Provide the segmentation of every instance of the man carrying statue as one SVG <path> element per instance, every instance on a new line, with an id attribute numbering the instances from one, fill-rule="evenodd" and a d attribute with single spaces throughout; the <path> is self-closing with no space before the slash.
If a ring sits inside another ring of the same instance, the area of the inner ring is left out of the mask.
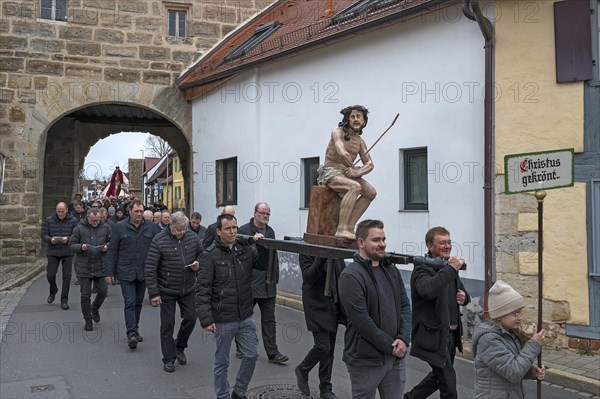
<path id="1" fill-rule="evenodd" d="M 335 236 L 355 240 L 354 226 L 376 196 L 376 191 L 362 176 L 372 171 L 374 166 L 365 142 L 360 136 L 368 121 L 368 109 L 360 105 L 355 105 L 344 108 L 339 112 L 343 115 L 343 119 L 333 131 L 326 151 L 324 164 L 319 169 L 318 184 L 326 187 L 340 194 L 342 198 L 340 206 L 339 221 Z M 362 162 L 362 167 L 354 166 L 357 154 Z"/>

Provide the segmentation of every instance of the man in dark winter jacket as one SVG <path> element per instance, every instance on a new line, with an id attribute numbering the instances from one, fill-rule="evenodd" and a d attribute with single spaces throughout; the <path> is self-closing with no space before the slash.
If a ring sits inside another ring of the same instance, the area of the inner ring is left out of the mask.
<path id="1" fill-rule="evenodd" d="M 251 285 L 253 268 L 261 268 L 255 248 L 244 243 L 237 239 L 237 220 L 233 215 L 223 214 L 217 218 L 216 236 L 212 245 L 203 252 L 200 261 L 200 268 L 196 291 L 196 309 L 201 326 L 207 331 L 215 334 L 214 386 L 217 399 L 245 398 L 246 390 L 254 372 L 257 355 L 258 340 L 253 316 L 252 290 Z M 231 344 L 235 337 L 238 341 L 243 358 L 238 371 L 235 385 L 231 394 L 228 379 L 228 369 Z M 249 242 L 262 238 L 261 234 L 256 234 Z"/>
<path id="2" fill-rule="evenodd" d="M 163 358 L 163 369 L 168 372 L 173 372 L 175 359 L 180 365 L 185 365 L 187 361 L 184 351 L 196 324 L 195 297 L 196 273 L 199 268 L 199 260 L 202 250 L 198 236 L 187 228 L 189 220 L 182 212 L 177 212 L 172 215 L 170 225 L 153 238 L 146 260 L 145 273 L 146 283 L 152 306 L 160 306 L 160 313 L 161 321 L 160 332 L 161 346 Z M 175 318 L 176 304 L 179 305 L 182 319 L 176 341 L 173 337 L 175 325 Z"/>
<path id="3" fill-rule="evenodd" d="M 324 258 L 300 255 L 299 260 L 302 273 L 302 299 L 307 329 L 313 333 L 314 345 L 300 364 L 295 369 L 298 387 L 303 394 L 309 396 L 310 390 L 308 383 L 309 372 L 319 363 L 319 383 L 320 399 L 335 399 L 336 395 L 332 391 L 331 380 L 335 346 L 338 324 L 346 324 L 340 306 L 337 285 L 337 281 L 340 274 L 345 267 L 344 259 L 329 260 Z M 329 267 L 331 271 L 330 278 L 330 294 L 326 296 L 325 291 L 327 279 L 327 271 Z M 332 263 L 328 267 L 328 262 Z"/>
<path id="4" fill-rule="evenodd" d="M 207 229 L 205 226 L 201 225 L 202 217 L 200 213 L 198 212 L 193 212 L 190 217 L 189 228 L 195 233 L 196 233 L 200 241 L 201 242 L 202 242 L 206 233 Z"/>
<path id="5" fill-rule="evenodd" d="M 252 283 L 253 299 L 254 307 L 257 303 L 260 309 L 261 319 L 261 329 L 264 346 L 269 362 L 279 364 L 287 362 L 289 358 L 279 352 L 276 341 L 276 326 L 275 313 L 277 289 L 277 284 L 279 276 L 279 266 L 277 252 L 273 257 L 275 276 L 274 282 L 267 284 L 267 269 L 269 258 L 269 250 L 259 245 L 257 249 L 262 270 L 254 270 Z M 239 228 L 239 233 L 242 234 L 252 236 L 257 233 L 261 234 L 266 238 L 275 239 L 275 232 L 268 224 L 271 215 L 269 205 L 264 202 L 259 202 L 254 209 L 254 217 L 246 224 Z"/>
<path id="6" fill-rule="evenodd" d="M 61 308 L 65 310 L 69 309 L 68 300 L 72 270 L 72 264 L 73 256 L 68 245 L 70 237 L 75 226 L 78 222 L 73 216 L 68 213 L 67 203 L 61 202 L 57 204 L 55 213 L 44 220 L 41 230 L 41 237 L 42 241 L 48 243 L 47 254 L 48 263 L 47 266 L 47 278 L 50 288 L 50 293 L 47 299 L 47 303 L 53 303 L 58 289 L 56 281 L 56 275 L 58 270 L 59 264 L 62 264 Z"/>
<path id="7" fill-rule="evenodd" d="M 145 278 L 145 261 L 152 240 L 159 230 L 154 223 L 149 223 L 143 219 L 144 205 L 140 200 L 135 200 L 130 205 L 130 216 L 116 224 L 112 232 L 106 259 L 106 282 L 113 285 L 118 277 L 124 301 L 124 313 L 129 349 L 137 348 L 138 343 L 143 341 L 143 337 L 138 333 L 139 321 L 146 289 Z"/>
<path id="8" fill-rule="evenodd" d="M 462 326 L 460 308 L 471 301 L 457 273 L 465 263 L 463 259 L 451 256 L 452 244 L 448 230 L 440 226 L 429 229 L 424 239 L 428 249 L 426 257 L 442 259 L 448 261 L 436 267 L 415 262 L 411 278 L 412 317 L 413 321 L 411 355 L 421 359 L 429 364 L 432 370 L 426 377 L 409 392 L 405 394 L 404 399 L 425 399 L 440 389 L 440 399 L 450 399 L 457 398 L 456 381 L 456 374 L 453 366 L 456 348 L 462 351 Z"/>
<path id="9" fill-rule="evenodd" d="M 89 208 L 86 219 L 77 225 L 74 229 L 70 239 L 71 251 L 76 254 L 74 264 L 76 274 L 80 282 L 81 302 L 81 308 L 85 323 L 84 330 L 89 331 L 93 330 L 93 321 L 99 324 L 100 320 L 99 310 L 107 295 L 107 286 L 104 276 L 105 272 L 104 261 L 105 255 L 108 249 L 108 244 L 110 236 L 110 229 L 101 219 L 100 210 L 96 208 Z M 91 303 L 92 283 L 96 286 L 96 296 L 93 303 Z"/>
<path id="10" fill-rule="evenodd" d="M 359 252 L 354 256 L 354 262 L 347 266 L 340 276 L 338 283 L 341 304 L 347 319 L 343 360 L 347 365 L 351 382 L 353 399 L 361 399 L 374 398 L 377 390 L 381 399 L 401 399 L 404 390 L 406 375 L 405 357 L 410 340 L 411 323 L 410 306 L 402 278 L 397 268 L 385 259 L 385 236 L 383 223 L 378 220 L 364 220 L 357 225 L 356 234 Z"/>

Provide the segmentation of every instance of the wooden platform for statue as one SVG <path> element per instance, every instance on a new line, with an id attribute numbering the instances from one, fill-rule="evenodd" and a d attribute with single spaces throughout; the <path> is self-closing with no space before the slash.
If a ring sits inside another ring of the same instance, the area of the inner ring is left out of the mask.
<path id="1" fill-rule="evenodd" d="M 328 188 L 321 186 L 313 186 L 312 189 L 308 217 L 307 230 L 303 237 L 304 241 L 311 244 L 337 247 L 344 248 L 357 248 L 356 241 L 338 237 L 334 237 L 339 220 L 339 215 L 341 200 L 339 194 Z"/>

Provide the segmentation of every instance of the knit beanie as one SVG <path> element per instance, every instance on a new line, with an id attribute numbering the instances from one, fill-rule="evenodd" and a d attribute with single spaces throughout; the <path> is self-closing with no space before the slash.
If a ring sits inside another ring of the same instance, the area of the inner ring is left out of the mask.
<path id="1" fill-rule="evenodd" d="M 497 319 L 525 307 L 525 302 L 522 296 L 506 283 L 498 279 L 489 291 L 488 302 L 488 311 L 491 319 Z"/>

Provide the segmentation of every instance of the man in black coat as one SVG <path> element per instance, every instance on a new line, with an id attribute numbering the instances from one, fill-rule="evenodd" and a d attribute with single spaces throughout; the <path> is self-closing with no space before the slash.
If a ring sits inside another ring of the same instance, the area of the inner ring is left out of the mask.
<path id="1" fill-rule="evenodd" d="M 346 364 L 349 372 L 352 388 L 352 398 L 357 399 L 374 398 L 377 390 L 381 399 L 397 399 L 402 397 L 406 378 L 406 370 L 405 357 L 410 340 L 411 322 L 409 302 L 401 275 L 395 265 L 388 263 L 385 257 L 386 240 L 383 222 L 377 220 L 364 220 L 357 225 L 356 232 L 358 251 L 354 258 L 354 262 L 347 266 L 340 276 L 338 283 L 340 299 L 347 321 L 343 360 Z"/>
<path id="2" fill-rule="evenodd" d="M 70 237 L 74 228 L 78 222 L 73 216 L 69 214 L 67 205 L 63 202 L 58 202 L 55 213 L 45 219 L 42 225 L 41 232 L 41 239 L 48 244 L 47 253 L 48 264 L 46 269 L 50 292 L 46 302 L 50 303 L 54 302 L 55 296 L 58 291 L 56 280 L 56 275 L 58 270 L 59 264 L 62 264 L 61 306 L 63 310 L 69 309 L 68 300 L 72 270 L 73 254 L 68 246 Z"/>
<path id="3" fill-rule="evenodd" d="M 279 276 L 279 266 L 277 252 L 273 257 L 275 275 L 274 282 L 267 284 L 267 269 L 269 258 L 269 250 L 261 246 L 257 246 L 259 261 L 262 265 L 261 270 L 254 270 L 252 283 L 253 299 L 254 306 L 258 303 L 261 313 L 261 329 L 264 347 L 270 363 L 283 364 L 289 360 L 288 356 L 281 354 L 278 349 L 276 341 L 276 326 L 275 313 L 277 289 L 277 284 Z M 239 233 L 251 236 L 257 233 L 261 234 L 266 238 L 275 239 L 275 232 L 268 224 L 271 213 L 269 205 L 264 202 L 260 202 L 255 205 L 254 216 L 249 222 L 239 228 Z"/>
<path id="4" fill-rule="evenodd" d="M 99 310 L 107 295 L 107 286 L 104 276 L 105 272 L 104 261 L 105 255 L 108 249 L 108 244 L 110 237 L 110 229 L 101 219 L 101 211 L 97 208 L 90 208 L 87 212 L 87 217 L 75 227 L 69 241 L 71 250 L 75 254 L 75 272 L 80 282 L 81 302 L 81 309 L 85 323 L 84 330 L 93 331 L 93 321 L 99 324 L 100 320 Z M 92 283 L 96 286 L 96 296 L 92 305 L 91 301 Z"/>
<path id="5" fill-rule="evenodd" d="M 189 219 L 181 212 L 176 212 L 172 215 L 170 225 L 153 238 L 146 260 L 145 273 L 146 283 L 152 306 L 160 306 L 161 325 L 160 330 L 161 347 L 163 356 L 163 369 L 168 372 L 173 372 L 175 359 L 181 365 L 185 365 L 187 361 L 184 351 L 196 324 L 195 298 L 196 274 L 199 268 L 199 260 L 202 250 L 198 237 L 194 232 L 187 229 Z M 173 337 L 175 325 L 175 318 L 176 304 L 179 305 L 182 319 L 176 341 Z"/>
<path id="6" fill-rule="evenodd" d="M 425 242 L 429 251 L 425 257 L 438 258 L 448 261 L 438 266 L 431 266 L 415 262 L 411 278 L 412 317 L 413 319 L 411 355 L 427 362 L 433 370 L 409 392 L 405 394 L 404 399 L 425 399 L 440 389 L 440 399 L 457 399 L 456 376 L 453 364 L 457 347 L 462 353 L 462 326 L 460 308 L 471 301 L 457 273 L 464 264 L 464 260 L 451 255 L 452 245 L 449 230 L 439 226 L 430 229 L 425 236 Z"/>
<path id="7" fill-rule="evenodd" d="M 345 267 L 345 263 L 342 259 L 330 260 L 325 258 L 300 255 L 299 258 L 303 281 L 302 286 L 302 300 L 307 329 L 313 333 L 314 345 L 300 364 L 295 369 L 298 387 L 303 394 L 309 396 L 310 392 L 308 381 L 309 372 L 319 363 L 319 383 L 320 399 L 335 399 L 336 395 L 332 391 L 331 380 L 335 346 L 338 324 L 344 324 L 345 320 L 340 307 L 337 285 L 337 280 L 340 274 Z M 331 292 L 328 297 L 324 294 L 327 278 L 328 262 L 332 262 L 331 267 L 330 283 Z"/>
<path id="8" fill-rule="evenodd" d="M 195 233 L 196 233 L 201 243 L 202 243 L 203 240 L 206 233 L 207 229 L 205 226 L 201 225 L 202 217 L 200 213 L 198 212 L 193 212 L 190 217 L 189 226 L 190 230 L 191 230 Z"/>
<path id="9" fill-rule="evenodd" d="M 217 399 L 244 398 L 255 368 L 258 340 L 253 316 L 252 293 L 251 282 L 253 269 L 261 267 L 255 248 L 237 238 L 237 221 L 233 215 L 223 214 L 217 218 L 217 236 L 211 246 L 203 251 L 200 261 L 201 265 L 196 287 L 196 307 L 199 321 L 204 330 L 215 334 L 214 386 Z M 232 394 L 228 380 L 228 370 L 231 344 L 234 339 L 238 340 L 242 357 Z M 249 243 L 263 236 L 256 234 Z"/>
<path id="10" fill-rule="evenodd" d="M 143 341 L 143 337 L 139 333 L 139 322 L 146 289 L 145 276 L 145 262 L 152 239 L 160 231 L 154 223 L 149 223 L 143 219 L 144 205 L 140 200 L 134 200 L 130 205 L 130 216 L 116 224 L 111 234 L 105 268 L 107 284 L 115 284 L 117 277 L 119 281 L 124 301 L 124 313 L 129 349 L 137 348 L 138 343 Z"/>

